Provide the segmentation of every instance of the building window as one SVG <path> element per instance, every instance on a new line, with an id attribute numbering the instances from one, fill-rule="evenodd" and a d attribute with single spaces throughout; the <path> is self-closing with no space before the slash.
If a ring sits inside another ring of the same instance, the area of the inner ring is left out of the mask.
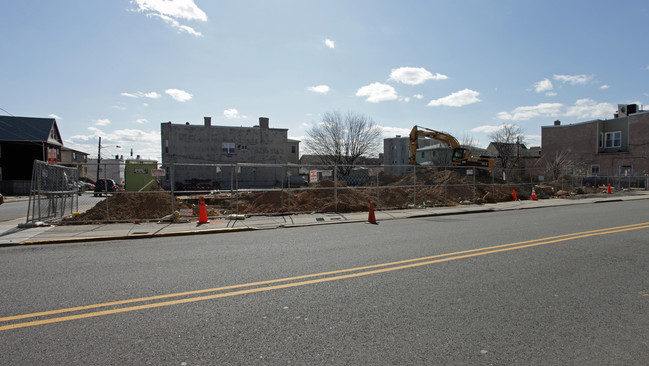
<path id="1" fill-rule="evenodd" d="M 600 173 L 600 165 L 591 165 L 590 172 L 591 170 L 591 176 L 598 176 Z"/>
<path id="2" fill-rule="evenodd" d="M 169 152 L 168 145 L 169 147 L 169 143 L 168 140 L 165 140 L 165 153 L 168 153 Z"/>
<path id="3" fill-rule="evenodd" d="M 602 132 L 600 132 L 599 144 L 599 148 L 602 149 L 604 146 L 604 133 Z"/>
<path id="4" fill-rule="evenodd" d="M 77 160 L 77 156 L 76 152 L 72 152 L 72 160 L 75 161 Z"/>
<path id="5" fill-rule="evenodd" d="M 238 147 L 242 150 L 246 150 L 248 149 L 247 145 L 241 145 Z"/>
<path id="6" fill-rule="evenodd" d="M 235 144 L 233 143 L 222 143 L 222 152 L 225 154 L 234 154 L 235 152 Z"/>
<path id="7" fill-rule="evenodd" d="M 624 177 L 631 176 L 632 176 L 633 172 L 633 168 L 631 165 L 628 165 L 624 166 L 620 166 L 619 169 L 619 175 Z"/>
<path id="8" fill-rule="evenodd" d="M 292 145 L 291 148 L 291 153 L 294 154 L 296 153 L 296 146 Z"/>
<path id="9" fill-rule="evenodd" d="M 617 131 L 613 132 L 609 132 L 605 133 L 605 147 L 608 148 L 617 148 L 621 147 L 621 131 Z"/>

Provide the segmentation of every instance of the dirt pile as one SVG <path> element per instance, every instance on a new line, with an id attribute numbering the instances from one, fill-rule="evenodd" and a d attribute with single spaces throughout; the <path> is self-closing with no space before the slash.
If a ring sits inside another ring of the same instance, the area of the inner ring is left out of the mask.
<path id="1" fill-rule="evenodd" d="M 205 200 L 209 216 L 221 216 L 229 213 L 252 214 L 265 214 L 289 212 L 355 212 L 368 210 L 371 200 L 377 209 L 395 209 L 415 206 L 446 206 L 460 204 L 466 202 L 479 203 L 492 203 L 512 200 L 512 186 L 495 184 L 490 180 L 484 183 L 476 176 L 466 175 L 464 171 L 438 171 L 431 169 L 417 171 L 417 175 L 401 176 L 386 174 L 381 174 L 378 179 L 378 188 L 376 179 L 366 182 L 362 188 L 350 187 L 343 181 L 338 182 L 336 187 L 333 181 L 325 180 L 304 189 L 258 192 L 240 192 L 238 197 L 229 193 L 205 194 Z M 155 220 L 171 214 L 171 196 L 169 192 L 159 191 L 136 194 L 117 193 L 100 202 L 93 208 L 66 221 L 71 223 L 76 222 L 141 220 Z M 181 198 L 175 197 L 174 210 L 190 208 L 192 216 L 198 216 L 199 196 L 195 195 Z M 548 184 L 534 185 L 537 198 L 549 198 L 557 195 L 554 188 Z M 531 192 L 528 187 L 517 191 L 517 197 L 522 200 L 530 200 Z M 412 187 L 416 184 L 417 190 Z"/>
<path id="2" fill-rule="evenodd" d="M 171 195 L 167 192 L 160 191 L 156 192 L 136 193 L 116 193 L 99 202 L 93 207 L 87 211 L 69 218 L 64 219 L 64 223 L 103 221 L 118 221 L 135 220 L 158 219 L 171 214 Z M 174 208 L 177 210 L 181 208 L 192 208 L 188 205 L 176 198 Z"/>

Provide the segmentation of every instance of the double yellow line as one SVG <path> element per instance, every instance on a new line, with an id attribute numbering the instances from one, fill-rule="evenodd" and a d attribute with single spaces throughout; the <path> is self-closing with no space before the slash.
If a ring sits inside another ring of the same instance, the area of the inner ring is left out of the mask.
<path id="1" fill-rule="evenodd" d="M 649 222 L 575 233 L 513 243 L 455 252 L 373 265 L 264 281 L 206 289 L 124 300 L 18 315 L 0 318 L 0 323 L 10 323 L 0 326 L 0 331 L 54 323 L 155 308 L 214 299 L 315 284 L 383 273 L 461 259 L 527 248 L 537 246 L 596 236 L 649 228 Z M 35 320 L 21 321 L 34 318 L 43 318 Z M 174 300 L 159 301 L 159 300 L 178 298 Z M 142 303 L 138 305 L 123 306 L 137 303 Z"/>

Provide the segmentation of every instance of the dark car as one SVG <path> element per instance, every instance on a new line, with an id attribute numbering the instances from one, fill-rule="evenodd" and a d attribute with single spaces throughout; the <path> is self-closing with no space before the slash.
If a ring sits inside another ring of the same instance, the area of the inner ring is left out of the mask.
<path id="1" fill-rule="evenodd" d="M 117 186 L 114 180 L 110 179 L 101 179 L 96 181 L 94 189 L 94 196 L 101 196 L 102 193 L 112 192 L 116 192 L 117 190 Z"/>

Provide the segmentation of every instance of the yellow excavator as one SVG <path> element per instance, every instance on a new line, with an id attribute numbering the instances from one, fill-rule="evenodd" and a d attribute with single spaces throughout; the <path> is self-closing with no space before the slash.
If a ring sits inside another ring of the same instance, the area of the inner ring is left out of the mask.
<path id="1" fill-rule="evenodd" d="M 494 168 L 494 159 L 486 157 L 470 157 L 468 149 L 461 147 L 456 138 L 447 133 L 421 127 L 415 125 L 411 131 L 409 138 L 410 140 L 410 164 L 416 165 L 416 154 L 418 147 L 420 137 L 427 137 L 447 143 L 452 150 L 451 164 L 455 166 L 472 166 L 488 168 Z"/>

